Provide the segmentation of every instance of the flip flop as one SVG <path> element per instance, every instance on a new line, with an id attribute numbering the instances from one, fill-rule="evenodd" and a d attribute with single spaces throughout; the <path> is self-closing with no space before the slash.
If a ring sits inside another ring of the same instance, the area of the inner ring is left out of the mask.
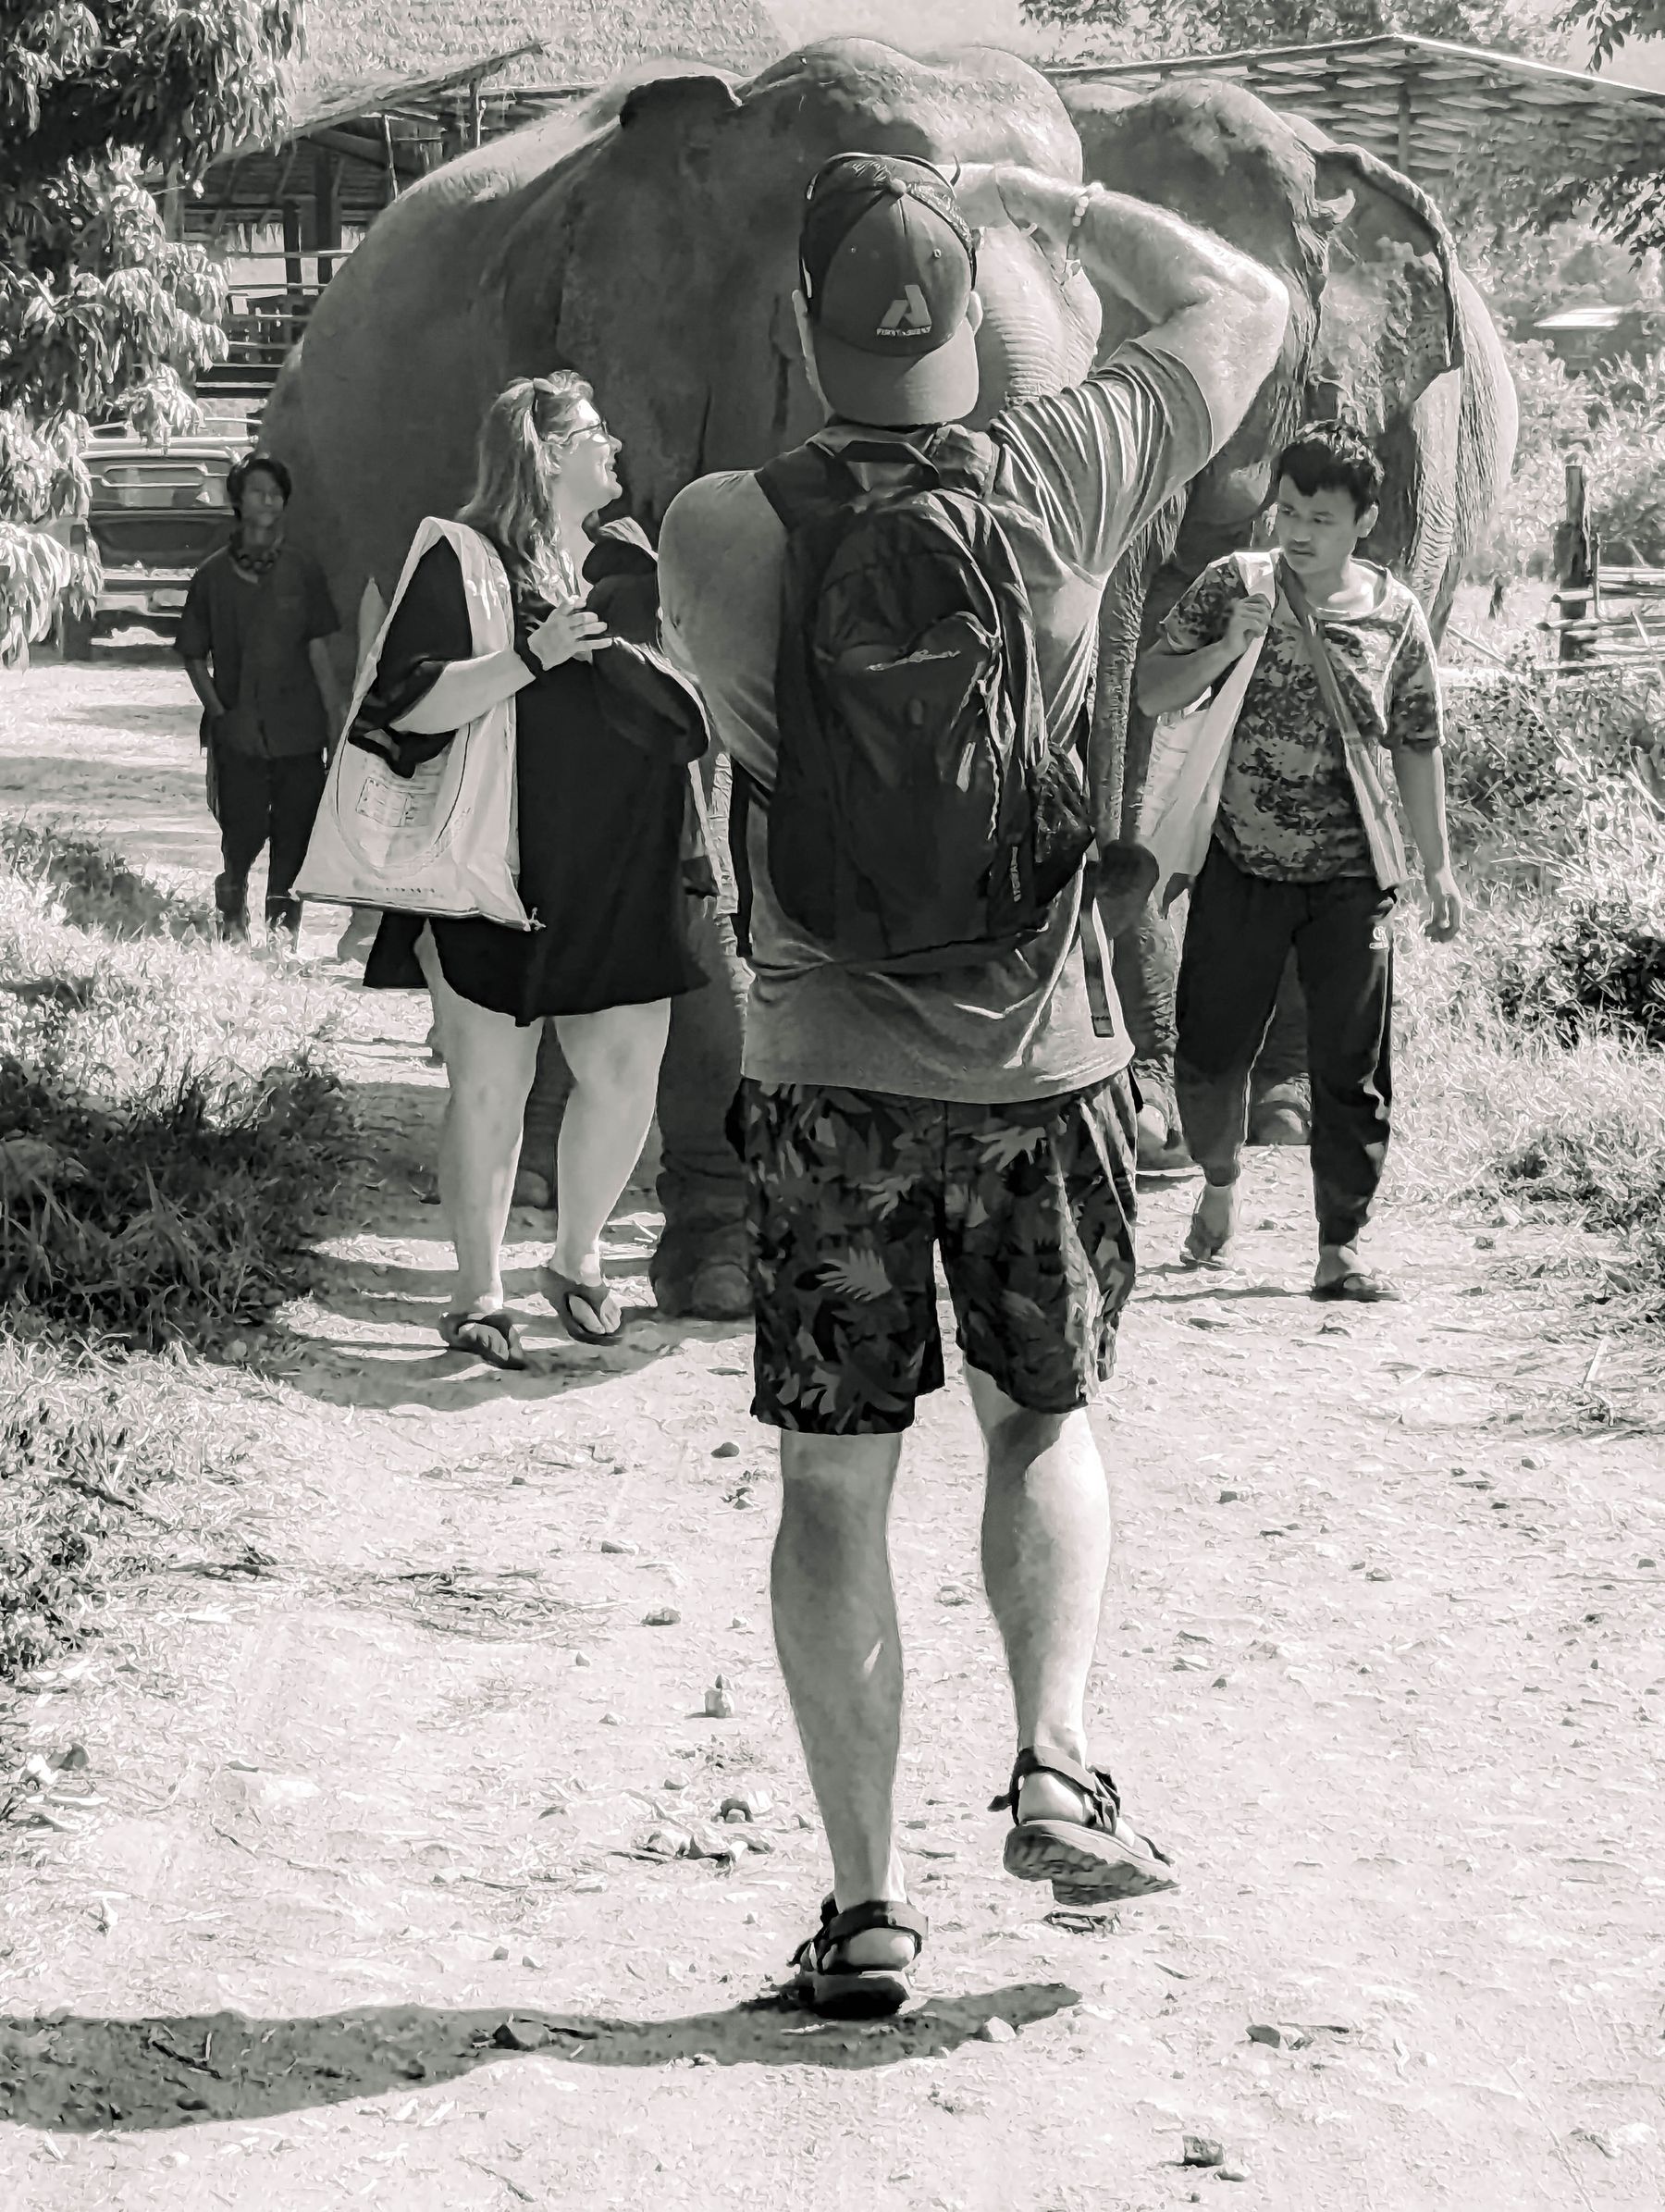
<path id="1" fill-rule="evenodd" d="M 474 1353 L 489 1366 L 501 1370 L 525 1370 L 529 1365 L 514 1321 L 507 1312 L 499 1311 L 483 1315 L 450 1314 L 441 1316 L 438 1330 L 449 1349 Z"/>
<path id="2" fill-rule="evenodd" d="M 839 1912 L 832 1896 L 823 1899 L 820 1926 L 794 1953 L 795 1976 L 789 1986 L 809 2008 L 830 2018 L 851 2019 L 882 2017 L 898 2011 L 912 1995 L 912 1975 L 929 1929 L 926 1918 L 902 1900 L 870 1900 Z M 851 1938 L 873 1930 L 895 1931 L 912 1939 L 913 1956 L 906 1967 L 884 1966 L 857 1967 L 842 1955 Z"/>
<path id="3" fill-rule="evenodd" d="M 1020 1880 L 1051 1881 L 1059 1902 L 1078 1906 L 1133 1898 L 1176 1888 L 1178 1883 L 1167 1855 L 1122 1819 L 1119 1794 L 1108 1772 L 1086 1769 L 1063 1753 L 1025 1749 L 1018 1753 L 1007 1794 L 993 1800 L 990 1810 L 1010 1809 L 1014 1824 L 1005 1842 L 1005 1870 Z M 1087 1800 L 1087 1817 L 1079 1822 L 1048 1818 L 1020 1820 L 1018 1810 L 1021 1785 L 1028 1775 L 1049 1773 L 1073 1785 Z"/>
<path id="4" fill-rule="evenodd" d="M 1389 1279 L 1363 1269 L 1354 1269 L 1323 1285 L 1314 1284 L 1310 1294 L 1317 1302 L 1382 1303 L 1402 1301 L 1402 1293 Z"/>
<path id="5" fill-rule="evenodd" d="M 607 1284 L 586 1284 L 546 1266 L 540 1272 L 540 1287 L 569 1337 L 577 1342 L 593 1345 L 609 1345 L 620 1341 L 624 1329 L 624 1319 L 616 1296 Z M 607 1318 L 609 1307 L 615 1317 L 610 1325 Z"/>

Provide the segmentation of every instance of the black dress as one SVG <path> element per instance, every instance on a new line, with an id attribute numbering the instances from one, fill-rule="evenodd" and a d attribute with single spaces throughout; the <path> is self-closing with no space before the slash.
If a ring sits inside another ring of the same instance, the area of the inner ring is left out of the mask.
<path id="1" fill-rule="evenodd" d="M 685 761 L 702 750 L 701 742 L 635 741 L 624 734 L 595 664 L 574 660 L 542 673 L 515 695 L 520 895 L 536 926 L 528 933 L 483 919 L 432 919 L 430 925 L 446 982 L 464 999 L 525 1024 L 543 1016 L 581 1014 L 680 995 L 707 981 L 689 949 L 683 846 L 689 783 Z M 446 663 L 473 656 L 472 635 L 460 561 L 450 541 L 440 540 L 423 556 L 391 623 L 362 721 L 396 738 L 412 761 L 429 756 L 449 739 L 401 737 L 389 727 L 426 694 Z M 415 988 L 425 983 L 415 951 L 423 917 L 385 914 L 366 965 L 366 987 Z M 651 550 L 632 525 L 621 526 L 599 566 L 617 569 L 622 556 L 634 572 L 626 599 L 591 594 L 612 629 L 628 599 L 658 607 Z M 517 645 L 547 617 L 550 606 L 510 567 Z"/>

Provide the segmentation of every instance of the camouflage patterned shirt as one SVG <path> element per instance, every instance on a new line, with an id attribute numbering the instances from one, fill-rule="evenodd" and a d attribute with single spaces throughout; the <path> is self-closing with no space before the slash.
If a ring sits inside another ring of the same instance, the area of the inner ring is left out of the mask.
<path id="1" fill-rule="evenodd" d="M 1373 874 L 1371 855 L 1341 741 L 1305 655 L 1299 627 L 1281 597 L 1234 731 L 1215 834 L 1228 858 L 1245 873 L 1278 882 L 1313 883 Z M 1421 607 L 1409 587 L 1382 569 L 1360 563 L 1379 583 L 1374 606 L 1357 616 L 1314 611 L 1361 735 L 1390 748 L 1432 749 L 1442 742 L 1441 703 L 1435 650 Z M 1231 608 L 1248 590 L 1239 561 L 1230 555 L 1205 569 L 1176 604 L 1163 630 L 1164 648 L 1176 654 L 1196 651 L 1224 636 Z"/>

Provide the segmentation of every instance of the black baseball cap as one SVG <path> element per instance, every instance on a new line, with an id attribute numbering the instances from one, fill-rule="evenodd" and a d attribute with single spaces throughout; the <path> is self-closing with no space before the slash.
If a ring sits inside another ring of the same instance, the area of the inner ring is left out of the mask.
<path id="1" fill-rule="evenodd" d="M 826 400 L 837 414 L 879 426 L 954 421 L 973 411 L 980 383 L 974 331 L 967 312 L 976 278 L 976 245 L 944 174 L 921 157 L 845 152 L 823 165 L 810 183 L 800 237 L 800 278 L 815 340 L 816 368 Z"/>

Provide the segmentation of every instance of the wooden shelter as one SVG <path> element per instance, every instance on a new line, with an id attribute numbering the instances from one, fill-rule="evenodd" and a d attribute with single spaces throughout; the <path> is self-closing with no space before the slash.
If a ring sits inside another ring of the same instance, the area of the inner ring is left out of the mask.
<path id="1" fill-rule="evenodd" d="M 1549 176 L 1584 177 L 1618 169 L 1651 154 L 1665 170 L 1665 92 L 1616 82 L 1587 73 L 1439 41 L 1396 32 L 1363 39 L 1136 63 L 1060 66 L 1048 71 L 1054 79 L 1125 84 L 1131 93 L 1149 91 L 1174 75 L 1225 77 L 1240 83 L 1274 108 L 1308 117 L 1338 140 L 1363 146 L 1437 194 L 1465 159 L 1479 150 L 1505 164 Z"/>

